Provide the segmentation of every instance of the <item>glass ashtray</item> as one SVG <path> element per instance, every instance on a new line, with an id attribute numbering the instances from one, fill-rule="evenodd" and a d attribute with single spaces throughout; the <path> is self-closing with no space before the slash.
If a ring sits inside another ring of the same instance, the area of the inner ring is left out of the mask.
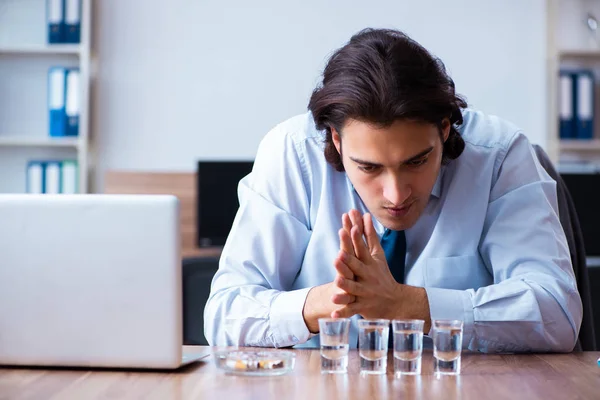
<path id="1" fill-rule="evenodd" d="M 235 350 L 231 351 L 223 351 L 215 352 L 213 355 L 217 367 L 227 373 L 232 374 L 248 376 L 272 376 L 283 375 L 293 370 L 295 363 L 295 353 L 287 351 L 262 351 L 240 350 Z"/>

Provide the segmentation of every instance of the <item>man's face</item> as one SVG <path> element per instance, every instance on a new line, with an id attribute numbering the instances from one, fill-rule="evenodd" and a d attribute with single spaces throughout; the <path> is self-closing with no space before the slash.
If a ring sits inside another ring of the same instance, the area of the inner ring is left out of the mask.
<path id="1" fill-rule="evenodd" d="M 332 129 L 334 144 L 341 155 L 345 170 L 355 189 L 373 216 L 387 228 L 394 230 L 402 230 L 410 228 L 416 223 L 426 206 L 440 170 L 443 150 L 443 143 L 448 137 L 450 126 L 448 119 L 443 122 L 442 137 L 437 126 L 425 123 L 399 120 L 384 129 L 364 122 L 349 120 L 342 129 L 341 133 Z"/>

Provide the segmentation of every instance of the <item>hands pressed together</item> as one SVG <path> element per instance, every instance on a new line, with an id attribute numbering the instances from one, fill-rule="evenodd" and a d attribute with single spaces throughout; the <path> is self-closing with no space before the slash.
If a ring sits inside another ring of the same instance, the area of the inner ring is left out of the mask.
<path id="1" fill-rule="evenodd" d="M 342 292 L 333 295 L 331 300 L 334 304 L 343 306 L 333 312 L 331 317 L 349 317 L 358 314 L 366 318 L 394 318 L 396 302 L 403 287 L 394 280 L 387 263 L 384 251 L 380 244 L 379 238 L 375 230 L 370 214 L 361 215 L 357 210 L 351 210 L 351 212 L 342 216 L 343 228 L 338 231 L 340 239 L 340 252 L 334 262 L 334 266 L 338 273 L 333 283 Z"/>
<path id="2" fill-rule="evenodd" d="M 312 288 L 309 292 L 304 306 L 303 315 L 310 332 L 318 332 L 318 318 L 325 317 L 342 318 L 358 314 L 365 318 L 413 318 L 425 320 L 425 332 L 429 330 L 430 323 L 429 306 L 425 289 L 401 284 L 395 281 L 389 268 L 370 214 L 361 215 L 356 209 L 342 216 L 342 227 L 339 231 L 340 251 L 334 262 L 337 275 L 333 282 Z"/>

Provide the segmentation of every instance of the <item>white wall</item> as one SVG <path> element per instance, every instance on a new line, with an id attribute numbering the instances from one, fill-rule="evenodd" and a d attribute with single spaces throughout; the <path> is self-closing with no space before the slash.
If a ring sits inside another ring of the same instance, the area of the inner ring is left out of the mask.
<path id="1" fill-rule="evenodd" d="M 420 0 L 352 0 L 342 1 L 306 0 L 299 1 L 261 0 L 250 2 L 242 0 L 95 0 L 94 19 L 94 45 L 97 58 L 97 79 L 92 96 L 92 130 L 98 150 L 97 190 L 102 190 L 102 176 L 107 169 L 174 170 L 193 171 L 198 158 L 221 159 L 252 158 L 263 135 L 275 124 L 288 117 L 305 111 L 309 96 L 318 79 L 328 55 L 347 41 L 352 34 L 365 27 L 389 27 L 402 29 L 441 58 L 454 78 L 458 91 L 466 96 L 471 106 L 506 117 L 521 126 L 533 141 L 544 145 L 546 127 L 545 0 Z"/>

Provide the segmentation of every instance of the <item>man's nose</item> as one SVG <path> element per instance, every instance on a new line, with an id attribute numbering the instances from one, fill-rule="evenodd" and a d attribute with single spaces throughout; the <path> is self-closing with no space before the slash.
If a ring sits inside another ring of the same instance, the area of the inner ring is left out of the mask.
<path id="1" fill-rule="evenodd" d="M 410 185 L 403 181 L 399 176 L 395 175 L 390 175 L 386 181 L 384 185 L 384 196 L 389 202 L 395 206 L 401 206 L 404 202 L 404 201 L 410 197 L 412 191 Z"/>

